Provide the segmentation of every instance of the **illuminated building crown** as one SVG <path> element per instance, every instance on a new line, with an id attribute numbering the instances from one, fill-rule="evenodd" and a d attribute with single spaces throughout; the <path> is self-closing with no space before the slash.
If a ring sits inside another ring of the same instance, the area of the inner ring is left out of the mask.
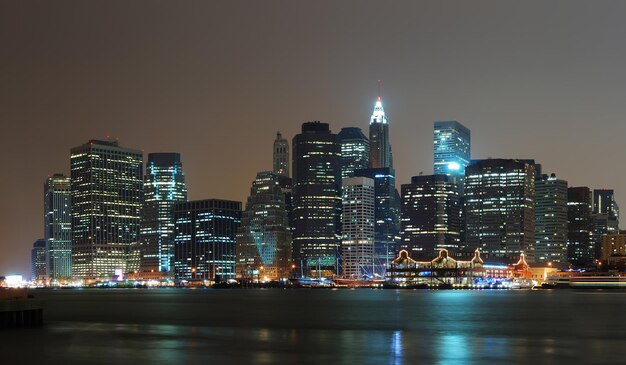
<path id="1" fill-rule="evenodd" d="M 378 96 L 373 113 L 370 120 L 370 125 L 376 123 L 381 124 L 386 124 L 388 123 L 385 114 L 380 96 Z"/>

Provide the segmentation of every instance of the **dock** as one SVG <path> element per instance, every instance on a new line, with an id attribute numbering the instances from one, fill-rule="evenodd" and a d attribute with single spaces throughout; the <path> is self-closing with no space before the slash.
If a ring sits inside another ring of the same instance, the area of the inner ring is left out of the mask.
<path id="1" fill-rule="evenodd" d="M 0 289 L 0 329 L 39 326 L 43 325 L 43 303 L 39 300 L 34 299 L 29 297 L 25 289 Z"/>

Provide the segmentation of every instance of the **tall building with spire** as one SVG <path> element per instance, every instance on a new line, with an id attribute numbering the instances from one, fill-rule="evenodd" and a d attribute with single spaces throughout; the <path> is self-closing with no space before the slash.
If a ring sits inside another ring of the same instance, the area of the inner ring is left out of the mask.
<path id="1" fill-rule="evenodd" d="M 393 163 L 391 147 L 389 140 L 389 127 L 387 118 L 384 111 L 381 97 L 380 94 L 377 98 L 375 105 L 374 110 L 370 119 L 369 130 L 370 152 L 370 162 L 372 168 L 393 168 Z"/>
<path id="2" fill-rule="evenodd" d="M 273 151 L 273 172 L 280 175 L 288 177 L 290 176 L 289 163 L 290 165 L 289 156 L 289 144 L 287 139 L 283 138 L 281 133 L 277 132 L 276 138 L 274 142 Z"/>

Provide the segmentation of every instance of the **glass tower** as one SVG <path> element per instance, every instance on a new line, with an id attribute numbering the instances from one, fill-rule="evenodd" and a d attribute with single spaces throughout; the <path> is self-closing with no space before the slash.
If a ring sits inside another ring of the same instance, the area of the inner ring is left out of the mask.
<path id="1" fill-rule="evenodd" d="M 434 174 L 440 174 L 452 176 L 456 179 L 458 184 L 462 185 L 466 167 L 470 164 L 470 155 L 471 139 L 470 130 L 457 121 L 436 121 L 434 124 Z"/>
<path id="2" fill-rule="evenodd" d="M 568 253 L 568 261 L 575 266 L 580 267 L 588 267 L 592 265 L 595 254 L 595 246 L 593 238 L 594 228 L 592 194 L 591 190 L 587 187 L 570 187 L 568 190 L 568 239 L 567 247 Z"/>
<path id="3" fill-rule="evenodd" d="M 141 257 L 140 270 L 142 278 L 161 278 L 160 274 L 171 274 L 173 270 L 173 241 L 174 229 L 173 208 L 174 204 L 187 201 L 187 192 L 180 154 L 176 153 L 150 153 L 146 165 L 146 173 L 144 185 L 144 203 L 142 213 L 142 220 L 140 232 L 140 245 Z"/>
<path id="4" fill-rule="evenodd" d="M 410 184 L 403 184 L 401 188 L 402 201 L 401 212 L 401 225 L 402 237 L 401 248 L 406 249 L 411 257 L 416 258 L 430 259 L 436 256 L 441 249 L 458 250 L 460 241 L 460 203 L 458 186 L 452 178 L 446 175 L 431 175 L 429 176 L 417 176 L 413 177 Z"/>
<path id="5" fill-rule="evenodd" d="M 48 277 L 47 258 L 46 247 L 46 243 L 45 239 L 39 239 L 35 241 L 31 250 L 31 280 L 36 281 L 42 284 L 48 281 Z"/>
<path id="6" fill-rule="evenodd" d="M 248 281 L 267 280 L 276 280 L 291 276 L 292 255 L 291 234 L 287 203 L 288 198 L 283 190 L 285 176 L 279 175 L 273 172 L 259 172 L 253 182 L 237 235 L 237 262 L 236 273 L 238 277 Z"/>
<path id="7" fill-rule="evenodd" d="M 338 138 L 341 149 L 341 175 L 342 179 L 353 177 L 356 170 L 369 168 L 370 146 L 367 137 L 365 136 L 360 128 L 348 127 L 350 128 L 343 128 L 338 135 Z"/>
<path id="8" fill-rule="evenodd" d="M 488 159 L 475 161 L 465 169 L 465 190 L 466 248 L 473 250 L 477 248 L 486 253 L 493 256 L 515 259 L 523 252 L 529 261 L 534 261 L 535 227 L 535 164 L 525 161 L 506 159 Z"/>
<path id="9" fill-rule="evenodd" d="M 336 135 L 331 132 L 327 123 L 313 122 L 307 122 L 302 125 L 302 132 L 293 138 L 293 238 L 294 258 L 303 275 L 324 276 L 331 276 L 337 273 L 339 256 L 341 208 L 341 171 L 340 164 L 341 150 Z"/>
<path id="10" fill-rule="evenodd" d="M 110 279 L 118 272 L 133 272 L 139 269 L 139 260 L 138 239 L 143 198 L 143 156 L 142 151 L 120 147 L 117 141 L 91 140 L 85 144 L 71 149 L 72 232 L 73 277 L 89 281 L 100 279 Z"/>
<path id="11" fill-rule="evenodd" d="M 549 175 L 543 175 L 535 181 L 536 194 L 535 209 L 536 230 L 535 237 L 535 261 L 540 262 L 567 262 L 568 213 L 567 199 L 568 193 L 567 181 L 557 179 L 555 174 Z"/>
<path id="12" fill-rule="evenodd" d="M 176 279 L 195 280 L 220 282 L 235 278 L 235 258 L 236 235 L 241 219 L 241 202 L 215 199 L 209 199 L 174 204 L 175 238 L 174 261 L 175 275 Z"/>
<path id="13" fill-rule="evenodd" d="M 44 187 L 44 229 L 46 245 L 48 274 L 51 281 L 55 282 L 71 280 L 72 274 L 72 245 L 71 212 L 71 199 L 70 178 L 62 174 L 55 174 L 46 180 Z"/>

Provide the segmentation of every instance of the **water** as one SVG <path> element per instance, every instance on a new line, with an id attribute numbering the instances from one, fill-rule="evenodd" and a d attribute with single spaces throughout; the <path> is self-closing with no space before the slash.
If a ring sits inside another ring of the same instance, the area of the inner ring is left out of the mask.
<path id="1" fill-rule="evenodd" d="M 44 328 L 0 331 L 0 364 L 90 364 L 398 364 L 609 363 L 626 363 L 626 291 L 512 291 L 345 290 L 305 289 L 297 290 L 265 289 L 218 290 L 160 289 L 85 289 L 81 290 L 39 290 L 32 293 L 46 302 Z"/>

